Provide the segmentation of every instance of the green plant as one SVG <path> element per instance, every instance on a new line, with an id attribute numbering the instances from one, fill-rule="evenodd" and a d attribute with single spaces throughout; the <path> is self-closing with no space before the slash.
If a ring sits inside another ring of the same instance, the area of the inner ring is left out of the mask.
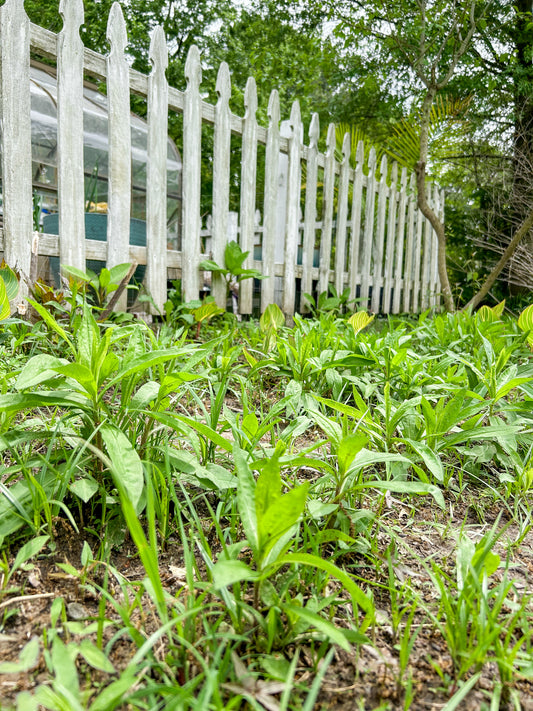
<path id="1" fill-rule="evenodd" d="M 205 260 L 200 263 L 199 268 L 203 270 L 208 271 L 223 278 L 226 286 L 226 298 L 230 295 L 231 289 L 242 281 L 250 278 L 259 279 L 267 278 L 255 269 L 244 269 L 243 265 L 249 253 L 250 252 L 243 252 L 238 243 L 234 241 L 230 241 L 225 247 L 224 256 L 224 266 L 218 264 L 212 260 Z"/>
<path id="2" fill-rule="evenodd" d="M 72 280 L 76 280 L 89 289 L 89 295 L 97 308 L 101 310 L 100 320 L 105 320 L 112 310 L 123 291 L 127 286 L 136 268 L 136 264 L 125 263 L 112 267 L 111 269 L 103 268 L 98 275 L 91 270 L 83 271 L 71 266 L 62 266 L 62 271 L 68 275 Z M 114 291 L 113 297 L 109 298 Z M 79 289 L 79 287 L 73 287 Z"/>

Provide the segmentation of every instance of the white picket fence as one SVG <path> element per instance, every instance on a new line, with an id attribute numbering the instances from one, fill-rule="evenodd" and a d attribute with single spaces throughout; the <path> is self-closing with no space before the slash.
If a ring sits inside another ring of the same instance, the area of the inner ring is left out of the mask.
<path id="1" fill-rule="evenodd" d="M 386 313 L 415 312 L 436 306 L 440 302 L 435 234 L 416 207 L 413 177 L 393 165 L 390 171 L 383 157 L 377 181 L 376 155 L 372 149 L 366 166 L 360 144 L 355 169 L 350 166 L 348 137 L 344 141 L 342 162 L 335 160 L 335 126 L 328 126 L 326 155 L 318 152 L 319 128 L 318 115 L 314 115 L 309 128 L 307 146 L 302 142 L 303 131 L 298 101 L 292 105 L 290 121 L 281 123 L 278 93 L 273 91 L 268 105 L 268 127 L 258 125 L 255 79 L 249 77 L 245 92 L 245 117 L 230 112 L 230 73 L 226 62 L 220 65 L 217 82 L 218 101 L 215 107 L 201 99 L 201 66 L 198 48 L 190 48 L 185 68 L 186 90 L 182 92 L 168 85 L 165 75 L 168 55 L 163 29 L 157 27 L 151 36 L 150 55 L 152 70 L 148 77 L 130 68 L 126 56 L 127 34 L 120 4 L 114 3 L 108 19 L 109 55 L 103 56 L 83 47 L 79 34 L 84 17 L 82 0 L 62 0 L 63 29 L 57 35 L 29 22 L 22 0 L 7 0 L 0 10 L 3 227 L 0 246 L 8 263 L 29 275 L 32 253 L 60 257 L 60 262 L 84 269 L 86 258 L 107 261 L 108 267 L 128 260 L 147 265 L 146 285 L 159 309 L 166 300 L 167 276 L 179 269 L 185 301 L 198 298 L 202 277 L 198 265 L 207 255 L 222 264 L 225 245 L 231 237 L 229 207 L 231 134 L 242 137 L 239 216 L 234 232 L 243 250 L 250 251 L 246 266 L 258 268 L 268 278 L 261 281 L 261 311 L 277 298 L 287 317 L 304 307 L 302 295 L 306 292 L 321 293 L 332 283 L 339 293 L 349 286 L 351 298 L 360 298 L 360 307 Z M 59 236 L 33 233 L 31 122 L 30 118 L 30 53 L 56 59 L 58 83 L 58 178 Z M 85 239 L 82 93 L 84 73 L 106 81 L 109 111 L 109 186 L 107 243 Z M 148 109 L 147 247 L 129 246 L 131 193 L 130 91 L 146 97 Z M 183 114 L 182 236 L 180 252 L 167 248 L 167 119 L 169 111 Z M 212 214 L 209 230 L 204 230 L 200 213 L 202 124 L 209 124 L 214 132 Z M 262 143 L 265 156 L 263 205 L 256 205 L 258 148 Z M 238 304 L 242 314 L 253 313 L 253 282 L 242 282 Z M 443 216 L 443 194 L 435 185 L 430 190 L 433 207 Z M 213 291 L 218 303 L 225 303 L 224 286 L 214 278 Z M 201 254 L 201 235 L 210 235 L 211 254 Z M 261 260 L 253 260 L 254 247 L 261 245 Z M 314 267 L 314 252 L 319 248 L 319 265 Z M 305 184 L 301 177 L 305 163 Z"/>

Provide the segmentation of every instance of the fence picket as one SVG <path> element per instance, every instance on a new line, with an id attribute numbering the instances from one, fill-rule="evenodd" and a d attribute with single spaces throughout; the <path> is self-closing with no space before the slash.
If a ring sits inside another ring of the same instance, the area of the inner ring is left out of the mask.
<path id="1" fill-rule="evenodd" d="M 427 310 L 429 303 L 429 294 L 430 272 L 432 263 L 433 241 L 433 229 L 428 219 L 424 219 L 424 229 L 423 250 L 421 270 L 421 310 L 423 311 Z M 432 185 L 429 188 L 429 196 L 431 196 L 432 190 Z"/>
<path id="2" fill-rule="evenodd" d="M 303 295 L 307 293 L 312 295 L 312 271 L 314 263 L 314 249 L 316 233 L 317 204 L 316 206 L 317 192 L 318 154 L 319 120 L 318 113 L 313 113 L 309 129 L 309 144 L 307 156 L 306 171 L 305 205 L 304 228 L 302 258 L 301 302 L 300 311 L 305 314 L 308 310 L 308 304 Z"/>
<path id="3" fill-rule="evenodd" d="M 406 215 L 407 197 L 407 170 L 405 166 L 402 169 L 400 184 L 400 191 L 398 209 L 396 249 L 394 277 L 394 290 L 392 310 L 392 314 L 397 314 L 400 310 L 402 286 L 402 272 L 404 251 Z"/>
<path id="4" fill-rule="evenodd" d="M 346 259 L 345 255 L 346 251 L 348 216 L 348 194 L 350 174 L 350 164 L 351 142 L 350 133 L 346 133 L 343 140 L 342 151 L 342 158 L 339 183 L 338 204 L 335 250 L 335 288 L 340 295 L 344 288 L 344 283 Z"/>
<path id="5" fill-rule="evenodd" d="M 265 310 L 268 305 L 274 302 L 275 272 L 275 247 L 277 216 L 276 200 L 278 189 L 278 170 L 280 139 L 280 132 L 279 127 L 280 117 L 279 96 L 277 90 L 273 90 L 270 95 L 267 114 L 269 119 L 267 134 L 265 158 L 265 182 L 262 251 L 263 273 L 266 278 L 261 282 L 261 312 Z"/>
<path id="6" fill-rule="evenodd" d="M 375 203 L 376 185 L 375 173 L 376 159 L 376 153 L 374 148 L 372 147 L 369 153 L 365 213 L 365 219 L 361 268 L 361 290 L 360 295 L 362 308 L 368 308 L 370 274 L 373 243 Z"/>
<path id="7" fill-rule="evenodd" d="M 244 263 L 245 268 L 251 268 L 253 264 L 253 257 L 255 222 L 256 177 L 257 163 L 257 121 L 256 117 L 257 105 L 257 91 L 254 77 L 249 77 L 247 81 L 244 100 L 245 106 L 245 115 L 243 121 L 242 148 L 241 190 L 240 211 L 240 245 L 242 250 L 249 253 Z M 239 301 L 239 309 L 242 314 L 252 314 L 253 280 L 249 279 L 242 282 L 240 286 Z"/>
<path id="8" fill-rule="evenodd" d="M 335 125 L 331 123 L 328 128 L 327 139 L 327 146 L 325 158 L 323 198 L 323 222 L 320 246 L 319 283 L 318 292 L 328 292 L 330 272 L 333 223 L 334 197 L 335 173 L 335 150 L 336 146 Z"/>
<path id="9" fill-rule="evenodd" d="M 416 216 L 416 236 L 414 248 L 414 254 L 413 273 L 414 277 L 413 282 L 413 297 L 412 308 L 415 313 L 419 311 L 420 307 L 420 296 L 421 274 L 422 241 L 424 228 L 425 219 L 420 211 L 417 211 Z"/>
<path id="10" fill-rule="evenodd" d="M 129 245 L 131 198 L 131 142 L 130 109 L 129 67 L 125 54 L 127 39 L 126 26 L 121 6 L 118 2 L 114 2 L 109 15 L 107 29 L 107 37 L 110 44 L 110 51 L 107 60 L 107 71 L 108 81 L 107 86 L 109 113 L 108 123 L 109 145 L 109 176 L 107 238 L 107 267 L 111 267 L 129 260 Z M 115 308 L 119 310 L 125 310 L 127 303 L 127 295 L 124 291 Z"/>
<path id="11" fill-rule="evenodd" d="M 374 313 L 379 312 L 380 308 L 381 292 L 383 281 L 383 260 L 387 201 L 387 160 L 386 155 L 383 155 L 380 167 L 381 176 L 378 191 L 377 220 L 376 238 L 374 243 L 373 256 L 373 267 L 371 308 Z"/>
<path id="12" fill-rule="evenodd" d="M 198 298 L 199 292 L 200 232 L 201 227 L 200 210 L 201 180 L 201 126 L 202 122 L 200 86 L 202 76 L 199 49 L 193 44 L 188 53 L 185 68 L 185 75 L 187 82 L 184 99 L 182 177 L 183 221 L 182 254 L 182 292 L 185 301 L 190 301 Z"/>
<path id="13" fill-rule="evenodd" d="M 148 91 L 147 203 L 146 231 L 147 235 L 147 285 L 157 311 L 162 312 L 166 300 L 167 268 L 167 201 L 166 197 L 167 187 L 167 136 L 168 88 L 165 72 L 168 65 L 168 52 L 163 28 L 158 26 L 154 29 L 151 40 L 149 53 L 152 69 L 149 76 Z"/>
<path id="14" fill-rule="evenodd" d="M 356 154 L 356 164 L 353 188 L 351 223 L 351 240 L 350 271 L 350 293 L 352 298 L 356 298 L 357 288 L 360 283 L 360 246 L 361 224 L 362 202 L 363 179 L 364 145 L 363 141 L 359 141 Z"/>
<path id="15" fill-rule="evenodd" d="M 410 176 L 409 187 L 408 210 L 407 229 L 406 252 L 406 260 L 403 281 L 404 285 L 403 292 L 403 311 L 407 314 L 410 310 L 412 302 L 414 312 L 414 302 L 412 299 L 414 287 L 413 267 L 414 263 L 414 252 L 416 204 L 415 185 L 415 178 L 414 173 Z"/>
<path id="16" fill-rule="evenodd" d="M 218 99 L 215 110 L 213 176 L 212 233 L 212 253 L 213 259 L 217 264 L 225 266 L 224 255 L 225 249 L 228 239 L 229 185 L 230 175 L 230 112 L 229 103 L 231 92 L 231 84 L 229 67 L 226 62 L 222 62 L 217 75 L 216 90 L 218 94 Z M 226 308 L 226 282 L 222 275 L 212 273 L 212 293 L 218 306 L 222 308 Z"/>
<path id="17" fill-rule="evenodd" d="M 436 308 L 439 304 L 439 297 L 440 285 L 438 271 L 438 242 L 436 233 L 433 231 L 432 237 L 433 237 L 432 259 L 430 283 L 430 308 Z M 443 207 L 444 205 L 444 197 L 442 192 L 436 184 L 434 184 L 433 201 L 434 208 L 442 221 L 444 221 Z"/>
<path id="18" fill-rule="evenodd" d="M 289 157 L 286 224 L 284 260 L 284 279 L 282 307 L 287 319 L 291 322 L 295 307 L 295 269 L 297 258 L 298 240 L 299 236 L 301 176 L 301 133 L 302 127 L 299 101 L 294 101 L 292 105 L 290 120 L 292 130 L 289 145 Z"/>
<path id="19" fill-rule="evenodd" d="M 63 26 L 58 36 L 58 92 L 57 111 L 59 227 L 60 263 L 85 270 L 85 224 L 83 106 L 83 46 L 79 33 L 79 29 L 84 19 L 83 0 L 60 0 L 59 11 L 63 19 Z"/>
<path id="20" fill-rule="evenodd" d="M 4 236 L 4 257 L 9 265 L 18 269 L 25 277 L 30 275 L 32 236 L 32 170 L 30 106 L 30 23 L 24 9 L 23 0 L 7 0 L 0 9 L 1 93 L 0 100 L 3 138 L 2 145 L 3 232 Z M 15 305 L 21 305 L 27 293 L 27 285 L 22 281 Z"/>
<path id="21" fill-rule="evenodd" d="M 388 212 L 387 230 L 384 271 L 384 280 L 382 306 L 382 312 L 387 315 L 391 310 L 391 302 L 392 280 L 396 239 L 396 225 L 398 201 L 397 183 L 398 179 L 398 166 L 395 161 L 392 166 L 391 177 L 391 182 L 389 191 Z"/>

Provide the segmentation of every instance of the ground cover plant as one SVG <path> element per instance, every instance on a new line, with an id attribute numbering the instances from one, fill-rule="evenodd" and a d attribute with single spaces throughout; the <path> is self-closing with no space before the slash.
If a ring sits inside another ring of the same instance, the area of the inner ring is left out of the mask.
<path id="1" fill-rule="evenodd" d="M 16 318 L 3 320 L 0 336 L 2 383 L 0 402 L 0 705 L 1 709 L 269 709 L 528 709 L 533 694 L 531 504 L 533 481 L 533 412 L 532 305 L 517 318 L 500 306 L 469 313 L 374 320 L 367 314 L 315 307 L 311 318 L 298 317 L 289 329 L 277 307 L 269 307 L 259 322 L 238 323 L 232 315 L 216 315 L 204 323 L 199 339 L 195 319 L 172 319 L 172 308 L 155 328 L 113 313 L 104 321 L 78 285 L 65 301 L 32 302 L 33 324 Z"/>

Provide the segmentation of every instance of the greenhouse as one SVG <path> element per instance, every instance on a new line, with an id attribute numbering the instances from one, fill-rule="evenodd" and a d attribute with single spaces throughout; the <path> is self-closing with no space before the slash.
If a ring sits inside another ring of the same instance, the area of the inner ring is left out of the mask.
<path id="1" fill-rule="evenodd" d="M 54 68 L 37 62 L 31 62 L 31 116 L 34 208 L 34 228 L 47 232 L 56 233 L 58 202 L 57 167 L 57 82 Z M 107 97 L 98 91 L 95 85 L 84 82 L 84 151 L 85 201 L 87 213 L 106 213 L 108 196 L 108 116 Z M 147 143 L 148 131 L 147 123 L 137 115 L 131 113 L 132 172 L 131 215 L 133 221 L 144 221 L 146 216 Z M 169 247 L 177 250 L 181 215 L 181 157 L 173 141 L 169 136 L 167 156 L 167 205 L 168 243 Z M 92 239 L 105 239 L 105 229 L 100 237 L 89 227 L 86 236 Z"/>

